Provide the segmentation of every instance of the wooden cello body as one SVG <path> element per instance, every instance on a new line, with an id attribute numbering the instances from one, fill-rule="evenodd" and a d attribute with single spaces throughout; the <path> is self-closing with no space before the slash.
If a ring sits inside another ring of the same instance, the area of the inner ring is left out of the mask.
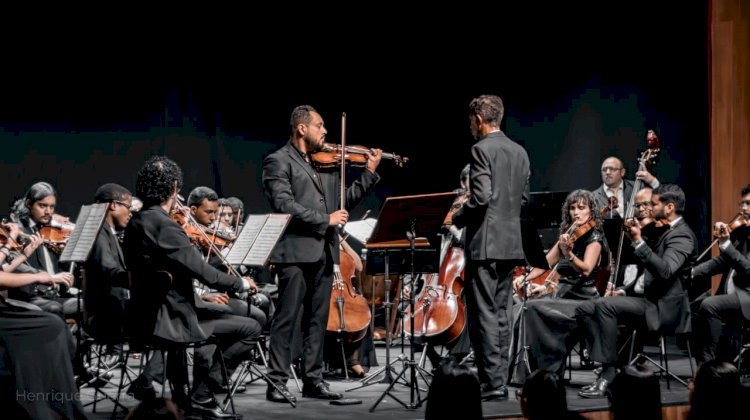
<path id="1" fill-rule="evenodd" d="M 411 335 L 411 326 L 413 321 L 415 338 L 423 340 L 432 344 L 449 344 L 459 337 L 466 325 L 466 318 L 465 305 L 461 297 L 464 287 L 464 275 L 465 261 L 464 250 L 459 247 L 452 247 L 448 251 L 441 265 L 440 273 L 427 275 L 423 288 L 419 295 L 415 297 L 414 312 L 413 318 L 409 309 L 404 316 L 404 331 L 407 335 Z"/>
<path id="2" fill-rule="evenodd" d="M 342 334 L 347 342 L 355 342 L 364 338 L 370 325 L 371 313 L 365 298 L 354 289 L 351 279 L 354 277 L 355 271 L 354 258 L 342 249 L 340 253 L 340 264 L 334 267 L 334 276 L 331 297 L 329 304 L 329 313 L 326 331 L 329 332 Z"/>

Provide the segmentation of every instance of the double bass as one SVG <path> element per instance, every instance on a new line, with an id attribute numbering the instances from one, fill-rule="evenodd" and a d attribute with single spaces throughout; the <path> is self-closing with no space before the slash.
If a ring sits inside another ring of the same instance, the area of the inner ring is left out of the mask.
<path id="1" fill-rule="evenodd" d="M 595 282 L 600 295 L 605 296 L 609 290 L 614 290 L 618 274 L 621 264 L 621 260 L 624 238 L 624 230 L 620 231 L 617 252 L 610 255 L 609 276 L 605 278 L 605 274 L 607 270 L 600 270 Z M 660 149 L 659 139 L 653 130 L 648 130 L 646 138 L 648 148 L 642 152 L 638 160 L 639 166 L 639 171 L 648 170 L 653 166 L 658 156 Z M 634 183 L 632 192 L 628 202 L 625 208 L 625 215 L 623 215 L 623 221 L 635 218 L 635 198 L 643 183 L 640 179 L 636 179 Z M 623 223 L 623 228 L 627 227 Z"/>

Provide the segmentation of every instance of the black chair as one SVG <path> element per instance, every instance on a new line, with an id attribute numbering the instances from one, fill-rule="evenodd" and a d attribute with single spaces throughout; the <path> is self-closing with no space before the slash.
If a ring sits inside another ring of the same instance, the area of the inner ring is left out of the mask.
<path id="1" fill-rule="evenodd" d="M 669 333 L 661 332 L 658 335 L 658 342 L 660 362 L 656 362 L 643 351 L 634 357 L 631 357 L 630 365 L 634 365 L 640 361 L 645 361 L 650 363 L 659 369 L 661 374 L 666 374 L 667 389 L 671 389 L 670 384 L 670 376 L 687 387 L 688 383 L 684 380 L 669 370 L 668 357 L 666 349 L 666 337 L 679 335 L 673 332 Z M 695 377 L 695 372 L 689 338 L 687 336 L 690 331 L 681 331 L 679 334 L 686 334 L 686 343 L 689 364 L 691 373 L 691 377 Z M 633 349 L 633 344 L 635 341 L 638 328 L 633 330 L 631 337 L 631 356 Z"/>

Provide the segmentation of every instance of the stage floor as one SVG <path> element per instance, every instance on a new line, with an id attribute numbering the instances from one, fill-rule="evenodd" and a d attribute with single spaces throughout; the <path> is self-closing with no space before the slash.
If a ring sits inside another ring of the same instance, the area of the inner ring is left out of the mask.
<path id="1" fill-rule="evenodd" d="M 409 410 L 389 396 L 385 397 L 371 413 L 370 410 L 389 385 L 375 381 L 370 385 L 359 389 L 346 391 L 359 385 L 359 381 L 327 378 L 332 390 L 344 393 L 344 397 L 363 401 L 357 405 L 335 406 L 326 401 L 300 397 L 301 394 L 290 379 L 288 387 L 298 398 L 296 409 L 287 404 L 267 402 L 265 398 L 266 384 L 261 380 L 248 385 L 245 393 L 235 395 L 234 401 L 237 413 L 243 414 L 245 419 L 272 419 L 285 418 L 334 420 L 355 418 L 384 419 L 396 417 L 400 419 L 424 419 L 425 406 Z M 576 394 L 580 388 L 591 383 L 596 378 L 591 370 L 580 370 L 577 356 L 573 356 L 570 382 L 567 387 L 568 403 L 570 411 L 589 412 L 608 410 L 608 402 L 606 398 L 596 399 L 583 399 Z M 485 418 L 504 418 L 521 416 L 519 404 L 515 397 L 516 387 L 510 386 L 510 399 L 503 401 L 483 402 L 483 414 Z M 688 396 L 687 388 L 674 380 L 670 381 L 671 391 L 666 388 L 666 379 L 661 379 L 663 406 L 682 405 L 687 404 Z M 684 379 L 690 376 L 690 369 L 686 353 L 670 344 L 668 348 L 670 370 Z M 97 413 L 92 413 L 92 406 L 87 406 L 86 411 L 93 418 L 110 418 L 113 404 L 105 399 L 97 404 Z M 404 385 L 396 384 L 391 393 L 406 403 L 410 403 L 410 388 Z M 80 390 L 83 403 L 93 401 L 94 389 L 85 386 Z M 134 408 L 139 402 L 123 393 L 120 399 L 126 407 Z M 380 366 L 385 365 L 385 346 L 375 346 Z M 391 360 L 396 359 L 401 353 L 401 346 L 393 346 L 391 350 Z M 113 396 L 117 385 L 107 385 L 101 389 Z M 646 347 L 646 351 L 658 359 L 657 347 Z M 139 364 L 138 360 L 131 359 L 129 365 L 137 371 Z M 425 399 L 427 387 L 420 379 L 419 384 L 424 391 L 422 395 Z M 401 372 L 402 364 L 398 361 L 394 366 L 396 373 Z M 118 384 L 119 370 L 110 382 Z M 125 417 L 120 410 L 118 418 Z M 417 360 L 421 353 L 417 352 L 416 356 Z"/>

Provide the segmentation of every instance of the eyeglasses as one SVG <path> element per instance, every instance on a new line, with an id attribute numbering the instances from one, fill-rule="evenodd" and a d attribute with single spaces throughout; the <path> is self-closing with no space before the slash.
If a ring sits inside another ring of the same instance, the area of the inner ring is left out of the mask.
<path id="1" fill-rule="evenodd" d="M 649 202 L 634 203 L 634 207 L 636 208 L 647 207 L 652 207 L 653 205 L 653 203 L 649 201 Z"/>
<path id="2" fill-rule="evenodd" d="M 618 168 L 616 167 L 603 167 L 602 169 L 601 167 L 601 172 L 605 173 L 608 172 L 615 172 L 620 170 L 624 168 L 620 167 Z"/>
<path id="3" fill-rule="evenodd" d="M 127 203 L 122 201 L 116 200 L 112 200 L 112 202 L 123 206 L 127 208 L 130 211 L 132 208 L 132 204 Z"/>

